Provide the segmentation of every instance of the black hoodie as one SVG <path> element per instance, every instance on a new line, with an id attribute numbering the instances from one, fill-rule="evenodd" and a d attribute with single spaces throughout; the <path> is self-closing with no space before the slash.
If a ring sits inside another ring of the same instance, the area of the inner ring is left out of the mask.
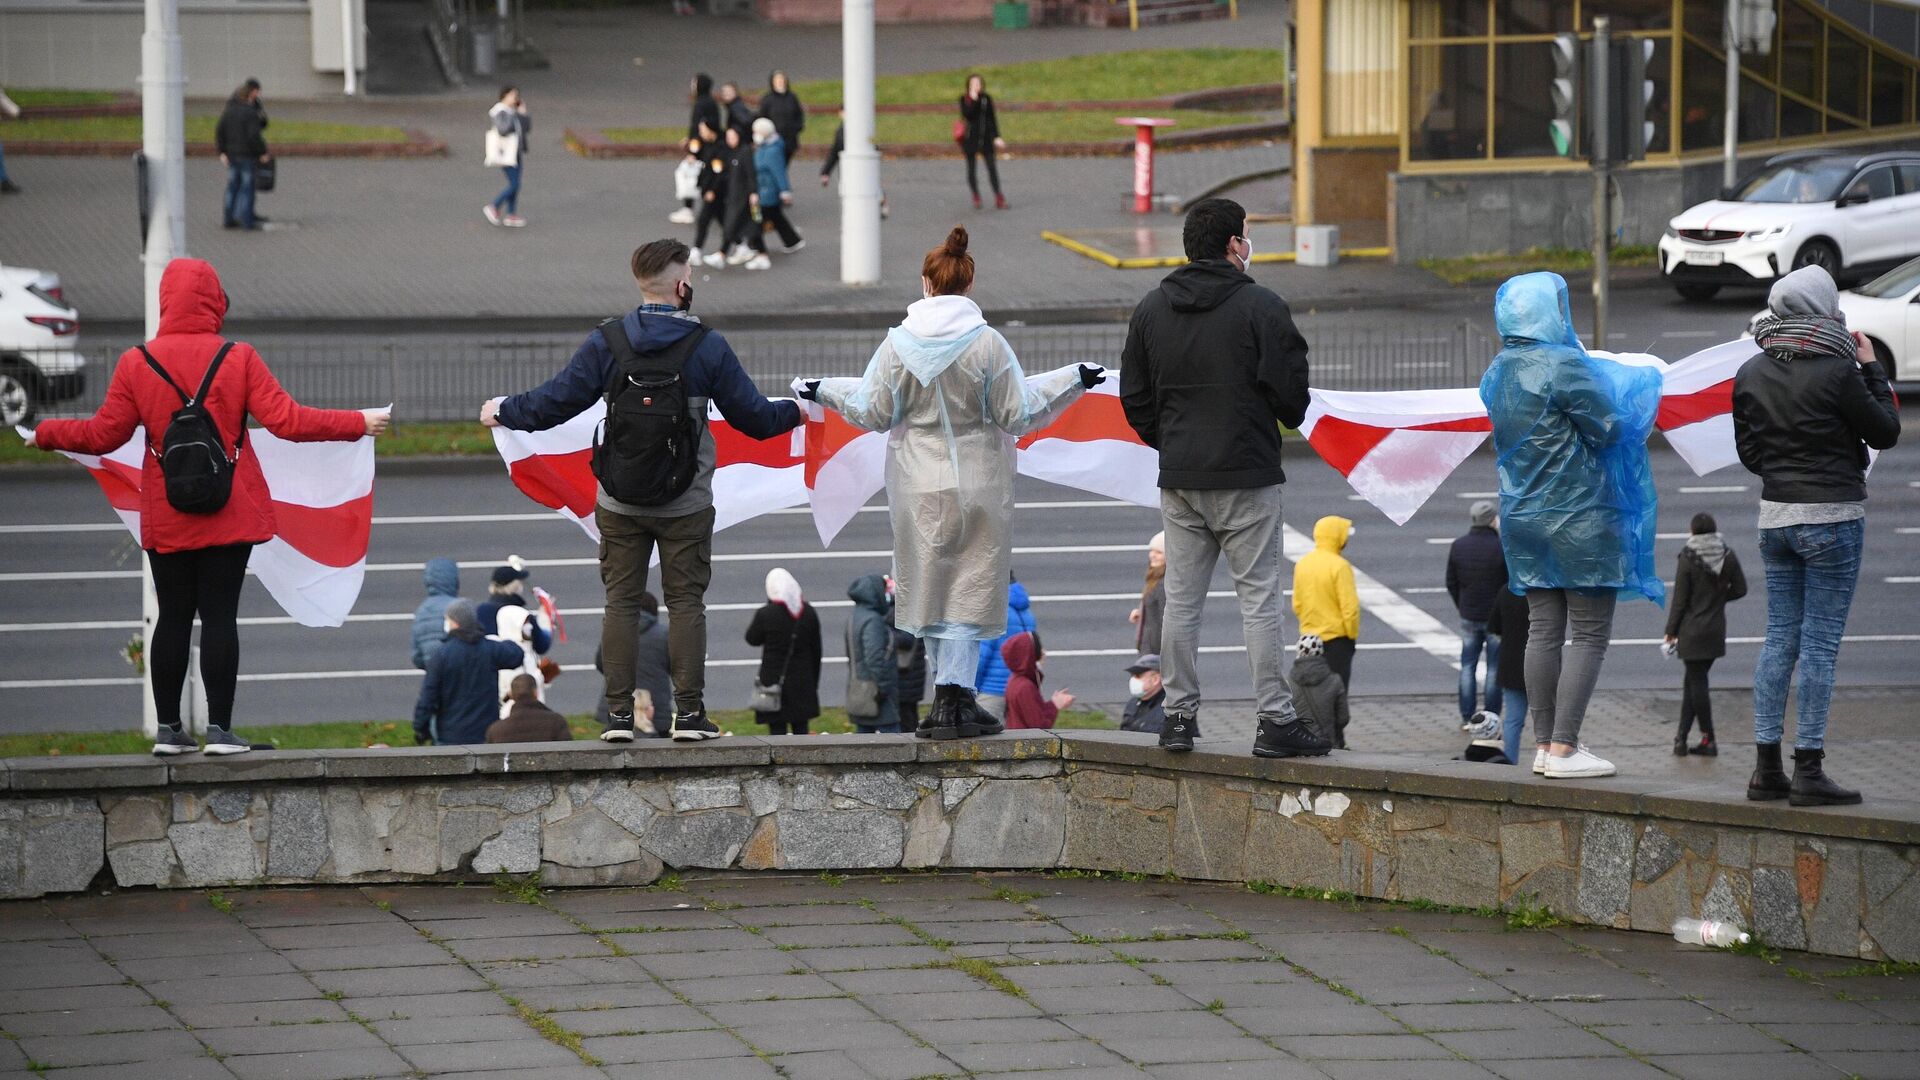
<path id="1" fill-rule="evenodd" d="M 1144 442 L 1160 451 L 1159 487 L 1210 490 L 1264 487 L 1283 483 L 1279 427 L 1298 428 L 1308 407 L 1308 346 L 1296 328 L 1286 302 L 1223 259 L 1209 259 L 1175 269 L 1136 306 L 1121 358 L 1120 388 L 1125 417 Z"/>
<path id="2" fill-rule="evenodd" d="M 703 157 L 711 157 L 712 147 L 724 133 L 720 105 L 712 96 L 712 77 L 702 72 L 695 77 L 687 140 L 701 139 Z M 703 138 L 699 130 L 703 123 L 712 131 L 714 138 L 710 141 Z"/>
<path id="3" fill-rule="evenodd" d="M 803 105 L 791 89 L 783 92 L 773 90 L 770 78 L 768 90 L 760 98 L 758 116 L 770 119 L 789 150 L 798 145 L 798 139 L 805 126 L 805 113 Z"/>

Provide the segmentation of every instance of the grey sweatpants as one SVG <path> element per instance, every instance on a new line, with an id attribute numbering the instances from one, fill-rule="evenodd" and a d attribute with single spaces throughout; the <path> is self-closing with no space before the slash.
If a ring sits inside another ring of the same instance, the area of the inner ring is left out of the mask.
<path id="1" fill-rule="evenodd" d="M 1610 639 L 1617 598 L 1613 590 L 1597 593 L 1569 590 L 1532 590 L 1526 592 L 1530 618 L 1524 667 L 1527 701 L 1534 720 L 1537 744 L 1556 743 L 1578 745 L 1580 731 Z M 1570 628 L 1573 641 L 1561 653 Z"/>
<path id="2" fill-rule="evenodd" d="M 1197 666 L 1198 637 L 1204 603 L 1217 561 L 1224 555 L 1238 595 L 1259 718 L 1275 723 L 1289 723 L 1297 718 L 1288 683 L 1289 651 L 1284 640 L 1282 579 L 1283 553 L 1281 486 L 1218 490 L 1162 489 L 1166 558 L 1166 601 L 1162 639 L 1162 664 L 1167 689 L 1166 712 L 1193 717 L 1201 700 Z"/>

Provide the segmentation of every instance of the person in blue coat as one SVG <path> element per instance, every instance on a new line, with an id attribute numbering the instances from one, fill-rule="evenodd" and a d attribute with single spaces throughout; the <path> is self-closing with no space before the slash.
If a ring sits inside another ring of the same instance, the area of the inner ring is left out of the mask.
<path id="1" fill-rule="evenodd" d="M 1011 673 L 1001 653 L 1001 646 L 1018 633 L 1037 631 L 1037 623 L 1032 613 L 1029 595 L 1022 584 L 1014 579 L 1009 585 L 1007 618 L 1005 632 L 998 637 L 980 642 L 980 656 L 977 677 L 979 707 L 1001 721 L 1005 719 L 1005 692 Z"/>
<path id="2" fill-rule="evenodd" d="M 522 667 L 524 657 L 519 644 L 489 638 L 483 633 L 471 602 L 459 600 L 448 606 L 443 623 L 449 637 L 428 663 L 414 712 L 414 734 L 417 745 L 484 744 L 488 728 L 501 718 L 497 671 Z"/>
<path id="3" fill-rule="evenodd" d="M 415 610 L 412 623 L 412 665 L 424 671 L 430 659 L 448 637 L 443 623 L 447 608 L 458 599 L 458 565 L 453 559 L 441 557 L 429 560 L 423 568 L 423 583 L 428 595 Z"/>
<path id="4" fill-rule="evenodd" d="M 1615 767 L 1580 744 L 1580 730 L 1610 638 L 1617 598 L 1640 596 L 1661 604 L 1665 589 L 1653 566 L 1656 496 L 1645 446 L 1659 405 L 1662 382 L 1658 368 L 1633 366 L 1587 354 L 1573 330 L 1565 281 L 1557 274 L 1542 272 L 1512 277 L 1496 292 L 1495 322 L 1504 344 L 1479 386 L 1489 412 L 1500 480 L 1502 540 L 1511 592 L 1526 595 L 1529 607 L 1529 645 L 1525 659 L 1526 698 L 1536 726 L 1535 772 L 1553 778 L 1613 775 Z M 1561 657 L 1570 627 L 1573 641 Z"/>
<path id="5" fill-rule="evenodd" d="M 789 156 L 772 119 L 761 117 L 753 123 L 754 163 L 757 179 L 757 203 L 763 219 L 774 227 L 780 236 L 785 252 L 792 253 L 804 247 L 805 241 L 789 221 L 785 209 L 793 204 L 793 194 L 788 171 Z"/>

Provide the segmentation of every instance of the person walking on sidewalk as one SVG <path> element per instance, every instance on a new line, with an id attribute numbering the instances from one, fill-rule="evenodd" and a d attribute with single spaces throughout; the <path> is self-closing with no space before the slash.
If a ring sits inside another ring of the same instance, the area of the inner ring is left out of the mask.
<path id="1" fill-rule="evenodd" d="M 461 599 L 448 607 L 444 624 L 449 637 L 429 663 L 419 691 L 414 712 L 413 732 L 417 745 L 465 745 L 485 743 L 490 728 L 502 719 L 502 699 L 497 672 L 518 670 L 525 662 L 520 644 L 491 637 L 485 633 L 470 602 Z M 525 675 L 538 698 L 538 683 L 535 676 Z"/>
<path id="2" fill-rule="evenodd" d="M 793 204 L 793 195 L 787 167 L 790 156 L 783 151 L 781 136 L 770 119 L 762 117 L 754 121 L 754 169 L 757 179 L 755 202 L 763 219 L 772 225 L 781 238 L 784 252 L 791 253 L 801 250 L 806 242 L 787 218 L 787 208 Z M 764 255 L 764 238 L 761 249 Z"/>
<path id="3" fill-rule="evenodd" d="M 239 663 L 237 610 L 251 550 L 276 536 L 275 508 L 256 455 L 245 443 L 246 420 L 250 417 L 280 439 L 291 441 L 350 441 L 387 432 L 391 418 L 385 409 L 347 410 L 317 409 L 301 405 L 287 393 L 251 345 L 224 340 L 221 334 L 230 299 L 213 267 L 202 259 L 178 258 L 168 262 L 159 284 L 159 335 L 120 356 L 100 408 L 91 418 L 45 420 L 25 441 L 31 447 L 103 456 L 121 447 L 142 427 L 148 447 L 140 477 L 139 535 L 151 572 L 159 609 L 146 652 L 160 727 L 152 752 L 163 757 L 200 749 L 182 729 L 180 712 L 194 621 L 200 620 L 200 669 L 209 708 L 205 752 L 216 755 L 246 752 L 251 744 L 232 733 L 232 720 Z M 167 497 L 168 482 L 158 454 L 174 417 L 190 399 L 204 409 L 221 442 L 215 451 L 231 479 L 231 492 L 217 509 L 178 510 Z"/>
<path id="4" fill-rule="evenodd" d="M 765 578 L 766 603 L 756 611 L 744 635 L 745 644 L 762 649 L 754 693 L 756 720 L 767 727 L 769 735 L 807 735 L 810 723 L 820 715 L 818 687 L 824 657 L 820 621 L 814 607 L 805 601 L 799 582 L 784 568 L 774 567 Z M 778 704 L 774 710 L 761 707 L 767 704 Z"/>
<path id="5" fill-rule="evenodd" d="M 725 188 L 723 193 L 725 230 L 721 250 L 726 251 L 725 264 L 756 270 L 771 269 L 759 218 L 759 184 L 753 146 L 739 129 L 730 127 L 725 134 L 721 154 L 724 161 Z M 712 255 L 707 257 L 707 264 L 713 265 Z"/>
<path id="6" fill-rule="evenodd" d="M 1288 685 L 1282 609 L 1282 469 L 1280 427 L 1298 428 L 1309 402 L 1307 348 L 1283 299 L 1245 274 L 1253 251 L 1241 205 L 1214 197 L 1196 203 L 1184 219 L 1183 242 L 1189 264 L 1173 271 L 1134 308 L 1122 354 L 1120 396 L 1127 421 L 1145 444 L 1157 450 L 1166 548 L 1166 608 L 1161 655 L 1168 687 L 1163 749 L 1188 752 L 1199 732 L 1198 634 L 1206 596 L 1217 563 L 1224 554 L 1238 595 L 1259 715 L 1254 754 L 1273 757 L 1325 755 L 1332 747 L 1298 719 Z"/>
<path id="7" fill-rule="evenodd" d="M 1500 478 L 1502 539 L 1511 585 L 1526 591 L 1530 616 L 1525 681 L 1538 744 L 1532 769 L 1550 778 L 1613 776 L 1614 764 L 1587 750 L 1578 738 L 1610 639 L 1617 597 L 1636 594 L 1660 603 L 1665 589 L 1652 564 L 1657 499 L 1645 446 L 1659 405 L 1662 384 L 1659 371 L 1589 356 L 1574 333 L 1564 280 L 1556 274 L 1541 272 L 1517 276 L 1502 284 L 1495 297 L 1495 322 L 1504 345 L 1480 383 L 1479 393 L 1488 410 Z M 1562 649 L 1570 627 L 1573 645 Z"/>
<path id="8" fill-rule="evenodd" d="M 1004 721 L 1006 716 L 1006 687 L 1011 674 L 1000 648 L 1014 636 L 1023 632 L 1037 632 L 1037 620 L 1032 612 L 1030 596 L 1025 586 L 1009 573 L 1005 630 L 996 638 L 981 643 L 979 662 L 975 680 L 978 707 L 992 717 Z"/>
<path id="9" fill-rule="evenodd" d="M 983 206 L 977 181 L 976 158 L 983 159 L 998 210 L 1008 209 L 1009 205 L 1001 190 L 995 154 L 1005 149 L 1006 144 L 1000 133 L 992 96 L 985 91 L 984 78 L 977 73 L 967 76 L 964 93 L 959 100 L 960 120 L 956 125 L 956 135 L 966 159 L 968 183 L 976 211 Z"/>
<path id="10" fill-rule="evenodd" d="M 499 99 L 489 110 L 490 134 L 487 143 L 487 164 L 501 167 L 507 185 L 494 200 L 483 208 L 483 214 L 491 225 L 510 227 L 524 227 L 527 221 L 516 213 L 530 129 L 529 111 L 518 89 L 512 86 L 502 88 Z"/>
<path id="11" fill-rule="evenodd" d="M 886 577 L 878 573 L 865 575 L 852 582 L 847 592 L 854 605 L 844 634 L 849 667 L 846 706 L 849 720 L 860 734 L 900 733 L 898 698 L 898 666 L 894 658 L 893 629 L 887 624 L 891 606 Z"/>
<path id="12" fill-rule="evenodd" d="M 1501 690 L 1501 725 L 1503 752 L 1510 764 L 1520 764 L 1520 749 L 1525 731 L 1528 705 L 1525 678 L 1525 666 L 1530 616 L 1526 596 L 1504 587 L 1497 594 L 1488 622 L 1488 633 L 1500 642 L 1497 672 L 1489 677 L 1496 679 Z"/>
<path id="13" fill-rule="evenodd" d="M 1061 711 L 1071 707 L 1077 698 L 1065 688 L 1045 697 L 1039 687 L 1044 677 L 1042 669 L 1045 655 L 1040 638 L 1035 633 L 1023 632 L 1007 640 L 1002 646 L 1002 655 L 1010 672 L 1006 695 L 1007 703 L 1006 728 L 1011 729 L 1052 729 Z"/>
<path id="14" fill-rule="evenodd" d="M 1165 577 L 1166 570 L 1165 531 L 1153 535 L 1147 547 L 1147 568 L 1139 605 L 1130 611 L 1129 620 L 1136 628 L 1135 648 L 1138 653 L 1158 656 L 1161 643 L 1166 600 Z"/>
<path id="15" fill-rule="evenodd" d="M 4 147 L 0 145 L 0 194 L 20 194 L 23 189 L 10 178 L 5 168 Z M 22 109 L 0 89 L 0 117 L 9 120 L 18 120 Z"/>
<path id="16" fill-rule="evenodd" d="M 730 80 L 720 85 L 718 92 L 718 103 L 726 128 L 738 130 L 744 140 L 750 134 L 752 121 L 756 116 L 746 103 L 741 99 L 738 84 Z"/>
<path id="17" fill-rule="evenodd" d="M 685 142 L 687 153 L 682 167 L 690 165 L 697 175 L 706 169 L 721 136 L 722 121 L 719 106 L 712 96 L 713 82 L 711 76 L 703 72 L 695 75 L 690 86 L 691 109 Z M 682 206 L 669 215 L 669 220 L 675 224 L 695 224 L 698 214 L 700 196 L 697 191 L 693 196 L 681 198 Z"/>
<path id="18" fill-rule="evenodd" d="M 702 264 L 711 269 L 721 269 L 726 265 L 727 195 L 731 181 L 726 150 L 723 142 L 702 152 L 703 165 L 698 182 L 699 207 L 689 259 L 690 264 Z M 707 248 L 709 234 L 718 232 L 718 247 Z M 690 142 L 690 153 L 695 152 Z"/>
<path id="19" fill-rule="evenodd" d="M 1360 611 L 1354 569 L 1341 553 L 1352 534 L 1353 522 L 1340 516 L 1324 516 L 1316 522 L 1313 532 L 1315 548 L 1294 565 L 1292 603 L 1302 634 L 1319 636 L 1328 666 L 1349 687 L 1360 625 Z"/>
<path id="20" fill-rule="evenodd" d="M 1758 520 L 1767 591 L 1767 629 L 1754 676 L 1754 711 L 1758 764 L 1747 789 L 1750 800 L 1788 799 L 1795 806 L 1860 803 L 1861 795 L 1834 782 L 1823 772 L 1824 744 L 1836 662 L 1863 555 L 1867 465 L 1872 451 L 1892 448 L 1900 435 L 1900 420 L 1886 372 L 1865 336 L 1847 329 L 1834 282 L 1825 269 L 1808 266 L 1784 276 L 1771 288 L 1768 311 L 1753 323 L 1754 339 L 1762 351 L 1742 365 L 1733 382 L 1733 419 L 1740 463 L 1763 480 Z M 1787 691 L 1799 667 L 1793 778 L 1785 776 L 1781 754 Z"/>
<path id="21" fill-rule="evenodd" d="M 629 263 L 642 300 L 638 308 L 598 326 L 574 353 L 565 369 L 533 391 L 484 403 L 479 422 L 524 431 L 546 430 L 568 421 L 604 398 L 608 401 L 606 451 L 597 462 L 596 524 L 601 534 L 600 569 L 606 592 L 603 641 L 609 723 L 603 741 L 632 741 L 634 734 L 635 637 L 652 554 L 658 547 L 669 628 L 675 711 L 670 734 L 677 741 L 697 741 L 721 734 L 706 714 L 704 698 L 707 643 L 705 596 L 712 574 L 714 439 L 706 424 L 709 401 L 740 432 L 751 439 L 767 439 L 798 427 L 803 418 L 795 402 L 761 396 L 727 342 L 690 313 L 692 289 L 686 244 L 665 238 L 639 246 Z M 671 395 L 684 397 L 691 432 L 684 438 L 664 436 L 685 431 L 676 418 L 634 416 L 623 409 L 629 372 L 663 370 L 678 372 Z M 622 501 L 608 485 L 645 492 L 646 502 Z"/>
<path id="22" fill-rule="evenodd" d="M 1690 536 L 1679 555 L 1664 641 L 1685 665 L 1679 726 L 1672 750 L 1676 756 L 1694 755 L 1717 756 L 1708 678 L 1712 664 L 1726 653 L 1726 604 L 1745 597 L 1749 587 L 1737 556 L 1726 545 L 1711 514 L 1699 513 L 1692 518 Z M 1701 743 L 1689 749 L 1688 738 L 1696 718 L 1701 730 Z"/>
<path id="23" fill-rule="evenodd" d="M 1289 678 L 1296 709 L 1302 721 L 1312 726 L 1322 739 L 1331 743 L 1335 749 L 1347 749 L 1344 733 L 1349 721 L 1349 704 L 1344 680 L 1328 663 L 1324 654 L 1324 644 L 1318 636 L 1308 633 L 1301 636 L 1296 647 L 1297 652 Z"/>
<path id="24" fill-rule="evenodd" d="M 784 157 L 783 166 L 789 164 L 799 150 L 800 136 L 805 126 L 805 110 L 801 101 L 791 89 L 786 73 L 780 69 L 770 73 L 768 90 L 761 98 L 758 116 L 772 122 L 780 138 Z"/>
<path id="25" fill-rule="evenodd" d="M 975 696 L 980 642 L 998 638 L 1004 630 L 1010 572 L 1015 438 L 1045 426 L 1106 375 L 1103 368 L 1077 364 L 1027 378 L 1003 336 L 989 327 L 973 299 L 974 265 L 965 229 L 957 227 L 922 259 L 923 298 L 910 306 L 904 323 L 890 331 L 860 379 L 803 380 L 801 393 L 834 410 L 863 430 L 888 432 L 887 491 L 893 526 L 897 628 L 929 640 L 928 652 L 934 668 L 935 700 L 915 734 L 938 741 L 1000 732 L 1002 723 L 980 711 Z"/>
<path id="26" fill-rule="evenodd" d="M 1464 729 L 1473 718 L 1481 699 L 1476 676 L 1482 650 L 1486 656 L 1485 711 L 1499 715 L 1502 705 L 1502 689 L 1495 675 L 1502 647 L 1500 639 L 1489 632 L 1488 623 L 1498 593 L 1507 583 L 1507 571 L 1496 523 L 1496 505 L 1488 500 L 1477 500 L 1469 509 L 1470 530 L 1451 544 L 1445 574 L 1445 586 L 1456 608 L 1462 641 L 1459 683 L 1459 710 Z"/>
<path id="27" fill-rule="evenodd" d="M 267 123 L 264 111 L 258 104 L 260 89 L 258 82 L 250 79 L 235 90 L 226 103 L 215 127 L 216 151 L 229 174 L 223 197 L 223 228 L 253 231 L 263 221 L 255 212 L 257 169 L 272 158 L 264 133 Z"/>

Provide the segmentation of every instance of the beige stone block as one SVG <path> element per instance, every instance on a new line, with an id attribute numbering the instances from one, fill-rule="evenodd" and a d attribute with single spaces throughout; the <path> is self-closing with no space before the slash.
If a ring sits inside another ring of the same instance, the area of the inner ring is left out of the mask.
<path id="1" fill-rule="evenodd" d="M 1448 818 L 1445 804 L 1431 800 L 1409 797 L 1403 797 L 1394 800 L 1391 818 L 1393 832 L 1406 832 L 1434 828 L 1443 825 Z"/>
<path id="2" fill-rule="evenodd" d="M 1497 904 L 1501 895 L 1499 849 L 1493 844 L 1435 829 L 1396 836 L 1395 864 L 1392 885 L 1394 896 L 1403 899 L 1427 899 L 1438 903 L 1473 906 Z"/>
<path id="3" fill-rule="evenodd" d="M 754 833 L 750 836 L 739 857 L 739 864 L 743 870 L 764 870 L 777 868 L 779 855 L 776 817 L 769 815 L 760 819 Z"/>
<path id="4" fill-rule="evenodd" d="M 1564 865 L 1568 861 L 1564 823 L 1556 819 L 1502 825 L 1498 832 L 1503 878 L 1508 883 L 1516 882 L 1542 868 L 1551 865 Z"/>
<path id="5" fill-rule="evenodd" d="M 1166 874 L 1170 864 L 1170 846 L 1174 813 L 1170 810 L 1143 810 L 1129 804 L 1083 799 L 1076 793 L 1068 800 L 1066 841 L 1061 860 L 1063 865 L 1084 869 L 1121 870 L 1152 874 Z"/>
<path id="6" fill-rule="evenodd" d="M 1447 826 L 1451 832 L 1491 843 L 1497 840 L 1500 821 L 1497 807 L 1489 804 L 1466 802 L 1454 802 L 1448 807 Z"/>
<path id="7" fill-rule="evenodd" d="M 1278 814 L 1256 814 L 1251 817 L 1247 832 L 1243 861 L 1245 877 L 1249 880 L 1269 881 L 1283 886 L 1328 889 L 1345 889 L 1341 843 L 1299 818 L 1290 819 Z"/>
<path id="8" fill-rule="evenodd" d="M 1132 799 L 1134 805 L 1147 810 L 1154 810 L 1175 807 L 1178 796 L 1177 786 L 1174 780 L 1146 775 L 1136 777 Z"/>
<path id="9" fill-rule="evenodd" d="M 170 801 L 162 795 L 129 795 L 113 801 L 106 813 L 106 842 L 110 847 L 135 841 L 161 840 L 165 838 L 171 815 Z"/>
<path id="10" fill-rule="evenodd" d="M 1188 779 L 1180 783 L 1173 846 L 1173 872 L 1180 877 L 1207 880 L 1240 880 L 1243 876 L 1243 862 L 1251 800 L 1250 793 L 1232 790 L 1221 784 Z"/>
<path id="11" fill-rule="evenodd" d="M 942 812 L 943 802 L 939 797 L 922 798 L 908 819 L 908 832 L 901 865 L 910 868 L 922 868 L 942 865 L 952 828 Z"/>

